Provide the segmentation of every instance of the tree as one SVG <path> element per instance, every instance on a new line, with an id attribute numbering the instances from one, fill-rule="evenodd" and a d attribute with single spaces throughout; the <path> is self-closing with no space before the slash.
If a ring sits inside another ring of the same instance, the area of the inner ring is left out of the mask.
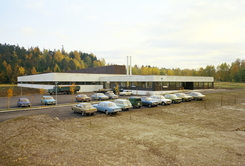
<path id="1" fill-rule="evenodd" d="M 18 69 L 18 75 L 24 75 L 25 74 L 25 70 L 21 65 Z"/>
<path id="2" fill-rule="evenodd" d="M 222 63 L 222 64 L 217 66 L 217 77 L 216 75 L 217 78 L 220 77 L 220 80 L 223 81 L 230 81 L 230 75 L 229 77 L 230 70 L 230 66 L 228 64 L 224 63 Z"/>
<path id="3" fill-rule="evenodd" d="M 61 60 L 64 59 L 64 56 L 60 51 L 59 49 L 56 53 L 55 51 L 54 59 L 58 62 L 59 62 L 63 61 Z"/>
<path id="4" fill-rule="evenodd" d="M 81 60 L 80 53 L 79 55 L 78 51 L 74 51 L 73 55 L 74 53 L 74 60 L 75 58 L 78 62 L 79 61 Z"/>
<path id="5" fill-rule="evenodd" d="M 238 64 L 236 63 L 232 63 L 230 72 L 230 76 L 232 80 L 232 81 L 239 82 L 240 79 L 238 75 L 239 71 L 239 67 L 240 68 Z"/>
<path id="6" fill-rule="evenodd" d="M 57 63 L 56 65 L 55 63 L 54 72 L 60 72 L 60 68 Z"/>
<path id="7" fill-rule="evenodd" d="M 238 75 L 240 83 L 241 82 L 245 82 L 245 67 L 244 67 L 239 71 Z"/>
<path id="8" fill-rule="evenodd" d="M 69 66 L 71 70 L 75 70 L 76 68 L 76 66 L 73 60 L 71 59 L 69 62 Z"/>
<path id="9" fill-rule="evenodd" d="M 84 61 L 87 65 L 88 69 L 90 67 L 92 67 L 92 61 L 90 57 L 88 55 L 84 60 Z"/>
<path id="10" fill-rule="evenodd" d="M 36 68 L 34 67 L 32 67 L 31 72 L 31 74 L 37 74 Z"/>

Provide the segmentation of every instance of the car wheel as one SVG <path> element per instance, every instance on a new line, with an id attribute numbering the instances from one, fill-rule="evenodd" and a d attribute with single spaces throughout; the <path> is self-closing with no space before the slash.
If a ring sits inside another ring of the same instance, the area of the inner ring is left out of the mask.
<path id="1" fill-rule="evenodd" d="M 151 107 L 151 104 L 149 104 L 148 107 Z"/>
<path id="2" fill-rule="evenodd" d="M 45 102 L 45 105 L 47 105 L 47 102 Z"/>
<path id="3" fill-rule="evenodd" d="M 82 116 L 85 116 L 87 114 L 84 112 L 82 112 Z"/>
<path id="4" fill-rule="evenodd" d="M 162 105 L 165 105 L 164 101 L 163 103 L 162 101 Z"/>
<path id="5" fill-rule="evenodd" d="M 105 113 L 107 116 L 109 114 L 107 110 L 106 109 Z"/>

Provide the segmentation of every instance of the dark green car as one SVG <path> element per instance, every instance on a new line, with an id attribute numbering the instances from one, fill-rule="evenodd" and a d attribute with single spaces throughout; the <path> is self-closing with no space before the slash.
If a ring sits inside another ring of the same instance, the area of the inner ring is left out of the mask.
<path id="1" fill-rule="evenodd" d="M 141 98 L 139 97 L 130 97 L 128 98 L 131 103 L 134 109 L 135 108 L 141 108 L 142 104 Z"/>

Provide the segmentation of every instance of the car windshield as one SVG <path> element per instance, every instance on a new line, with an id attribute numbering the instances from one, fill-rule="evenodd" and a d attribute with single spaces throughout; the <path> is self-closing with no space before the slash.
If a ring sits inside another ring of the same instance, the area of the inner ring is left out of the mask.
<path id="1" fill-rule="evenodd" d="M 79 95 L 79 97 L 87 97 L 87 95 L 83 94 L 85 95 Z"/>
<path id="2" fill-rule="evenodd" d="M 114 103 L 108 103 L 108 107 L 115 107 L 117 105 Z"/>
<path id="3" fill-rule="evenodd" d="M 176 99 L 178 97 L 175 95 L 171 95 L 170 94 L 171 98 Z"/>
<path id="4" fill-rule="evenodd" d="M 45 97 L 45 99 L 51 99 L 52 101 L 53 97 Z"/>
<path id="5" fill-rule="evenodd" d="M 25 102 L 29 102 L 29 100 L 27 99 L 20 99 L 20 101 Z"/>
<path id="6" fill-rule="evenodd" d="M 159 95 L 160 99 L 165 99 L 165 97 L 164 96 L 160 96 Z"/>
<path id="7" fill-rule="evenodd" d="M 201 96 L 202 94 L 198 92 L 197 91 L 196 95 Z"/>
<path id="8" fill-rule="evenodd" d="M 96 94 L 99 96 L 104 96 L 104 94 L 100 93 Z"/>
<path id="9" fill-rule="evenodd" d="M 152 99 L 148 97 L 144 98 L 143 99 L 143 100 L 148 101 L 150 101 Z"/>

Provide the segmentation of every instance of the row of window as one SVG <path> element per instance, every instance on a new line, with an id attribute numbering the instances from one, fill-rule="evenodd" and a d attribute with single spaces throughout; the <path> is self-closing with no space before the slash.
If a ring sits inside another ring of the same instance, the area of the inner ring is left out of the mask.
<path id="1" fill-rule="evenodd" d="M 74 83 L 76 84 L 74 85 L 103 85 L 105 89 L 106 88 L 111 88 L 115 86 L 117 84 L 126 89 L 146 90 L 160 91 L 163 90 L 170 90 L 189 89 L 212 89 L 215 87 L 214 86 L 213 82 L 110 82 L 110 84 L 109 84 L 105 82 L 58 82 L 58 85 L 70 85 Z M 55 82 L 22 82 L 22 84 L 36 84 L 51 85 L 55 85 Z"/>

